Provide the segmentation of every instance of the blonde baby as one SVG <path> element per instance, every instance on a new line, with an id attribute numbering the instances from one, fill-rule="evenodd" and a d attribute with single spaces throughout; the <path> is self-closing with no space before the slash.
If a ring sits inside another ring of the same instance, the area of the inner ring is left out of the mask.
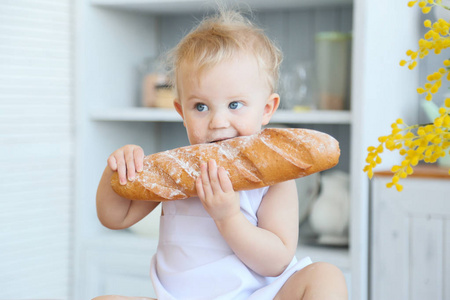
<path id="1" fill-rule="evenodd" d="M 152 260 L 150 273 L 154 289 L 158 299 L 223 299 L 311 299 L 330 300 L 347 299 L 347 290 L 343 275 L 339 269 L 327 263 L 319 262 L 313 263 L 308 257 L 297 260 L 295 256 L 298 243 L 298 202 L 295 181 L 289 181 L 256 190 L 235 192 L 226 171 L 214 161 L 202 162 L 201 173 L 196 182 L 198 197 L 160 203 L 124 199 L 113 192 L 110 185 L 110 179 L 113 172 L 118 171 L 121 184 L 134 179 L 136 172 L 142 171 L 144 152 L 138 145 L 127 145 L 112 153 L 99 184 L 97 198 L 98 217 L 103 225 L 112 229 L 128 228 L 153 211 L 157 205 L 162 205 L 161 227 L 158 248 Z M 211 143 L 240 136 L 252 135 L 260 131 L 269 121 L 279 106 L 280 98 L 276 91 L 282 57 L 281 52 L 262 31 L 236 11 L 225 11 L 205 19 L 178 44 L 170 54 L 173 79 L 177 94 L 174 104 L 176 111 L 181 115 L 190 144 Z M 95 299 L 140 299 L 121 296 L 102 296 Z"/>

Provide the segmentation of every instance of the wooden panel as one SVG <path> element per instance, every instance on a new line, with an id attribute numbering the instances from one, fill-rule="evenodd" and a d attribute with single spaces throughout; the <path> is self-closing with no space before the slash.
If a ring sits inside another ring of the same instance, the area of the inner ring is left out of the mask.
<path id="1" fill-rule="evenodd" d="M 217 8 L 217 1 L 213 0 L 129 0 L 92 0 L 93 3 L 102 6 L 120 8 L 128 10 L 135 10 L 141 12 L 145 11 L 155 14 L 182 14 L 196 12 L 203 12 Z M 328 6 L 352 4 L 353 0 L 284 0 L 280 1 L 252 0 L 239 1 L 233 0 L 223 0 L 218 3 L 235 5 L 242 1 L 241 6 L 245 6 L 248 5 L 255 9 L 262 10 L 285 9 L 295 9 L 301 7 L 323 7 Z"/>
<path id="2" fill-rule="evenodd" d="M 425 216 L 411 216 L 411 225 L 409 237 L 409 247 L 411 252 L 409 265 L 410 287 L 411 295 L 410 299 L 414 300 L 431 299 L 442 299 L 443 281 L 442 282 L 443 250 L 443 223 L 442 219 L 435 219 Z"/>
<path id="3" fill-rule="evenodd" d="M 287 71 L 289 67 L 300 62 L 314 62 L 314 38 L 316 33 L 322 31 L 342 31 L 349 32 L 352 28 L 352 17 L 353 9 L 351 5 L 345 5 L 341 7 L 322 8 L 296 8 L 289 10 L 279 10 L 274 12 L 254 11 L 255 22 L 265 30 L 270 38 L 276 41 L 283 51 L 284 59 L 282 70 Z M 160 50 L 165 51 L 175 46 L 181 37 L 188 33 L 191 28 L 196 25 L 196 18 L 201 19 L 202 14 L 195 14 L 191 16 L 167 16 L 159 19 L 159 35 L 161 38 L 161 46 Z"/>
<path id="4" fill-rule="evenodd" d="M 288 24 L 286 29 L 287 43 L 283 49 L 286 61 L 295 63 L 296 62 L 303 62 L 312 60 L 314 48 L 313 37 L 314 33 L 311 29 L 311 24 L 313 24 L 314 16 L 313 9 L 307 10 L 295 11 L 288 13 Z"/>
<path id="5" fill-rule="evenodd" d="M 76 299 L 91 299 L 96 296 L 108 294 L 115 294 L 131 296 L 136 296 L 155 297 L 150 277 L 150 264 L 152 256 L 156 251 L 157 243 L 157 239 L 144 238 L 125 232 L 115 232 L 115 234 L 106 235 L 102 238 L 89 241 L 86 244 L 86 248 L 83 252 L 82 259 L 83 276 L 80 283 L 82 287 L 79 292 Z"/>
<path id="6" fill-rule="evenodd" d="M 383 177 L 376 177 L 372 184 L 373 188 L 372 233 L 373 237 L 371 242 L 373 251 L 371 262 L 372 286 L 372 299 L 447 299 L 449 291 L 448 284 L 450 252 L 449 248 L 450 232 L 449 228 L 450 212 L 450 204 L 447 196 L 450 192 L 450 186 L 446 180 L 412 178 L 404 180 L 404 191 L 400 193 L 392 189 L 388 189 L 384 186 L 390 179 Z"/>
<path id="7" fill-rule="evenodd" d="M 340 12 L 339 23 L 340 23 L 339 30 L 343 32 L 352 32 L 353 26 L 353 10 L 351 10 L 349 5 L 348 7 L 342 7 L 339 12 Z"/>
<path id="8" fill-rule="evenodd" d="M 71 1 L 47 1 L 18 0 L 14 1 L 0 1 L 0 189 L 2 193 L 0 204 L 0 299 L 56 298 L 69 299 L 72 281 L 73 197 L 74 144 L 73 134 L 72 59 L 73 55 L 72 8 Z"/>
<path id="9" fill-rule="evenodd" d="M 408 299 L 409 291 L 408 273 L 409 257 L 409 251 L 408 234 L 409 222 L 408 215 L 398 208 L 398 204 L 394 202 L 388 197 L 384 186 L 378 182 L 374 182 L 374 200 L 376 201 L 372 211 L 374 228 L 372 232 L 372 239 L 371 243 L 372 255 L 371 259 L 373 268 L 371 268 L 372 286 L 371 285 L 372 295 L 371 299 Z"/>
<path id="10" fill-rule="evenodd" d="M 450 180 L 450 176 L 448 168 L 443 167 L 439 166 L 436 164 L 420 164 L 415 167 L 414 168 L 414 173 L 410 175 L 409 174 L 409 178 L 413 178 L 417 177 L 422 178 L 437 178 Z M 386 170 L 382 170 L 384 171 L 379 171 L 375 172 L 375 176 L 382 177 L 386 176 L 388 177 L 392 177 L 393 175 L 392 171 Z"/>
<path id="11" fill-rule="evenodd" d="M 450 284 L 448 284 L 450 281 L 450 218 L 447 218 L 444 222 L 444 249 L 443 254 L 444 256 L 443 261 L 444 259 L 443 268 L 443 275 L 442 279 L 444 283 L 443 295 L 443 299 L 450 299 Z"/>
<path id="12" fill-rule="evenodd" d="M 340 21 L 339 17 L 340 17 L 339 11 L 333 8 L 322 8 L 324 9 L 320 9 L 316 10 L 315 15 L 315 23 L 314 21 L 315 32 L 330 31 L 334 31 L 339 30 Z"/>

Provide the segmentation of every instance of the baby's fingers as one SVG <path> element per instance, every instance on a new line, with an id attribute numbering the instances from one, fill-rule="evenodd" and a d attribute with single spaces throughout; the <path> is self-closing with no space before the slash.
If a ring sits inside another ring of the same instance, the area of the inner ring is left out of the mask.
<path id="1" fill-rule="evenodd" d="M 140 172 L 144 169 L 143 168 L 144 152 L 142 148 L 139 147 L 134 150 L 134 163 L 136 168 L 136 172 Z"/>
<path id="2" fill-rule="evenodd" d="M 222 190 L 218 176 L 218 172 L 217 163 L 216 164 L 215 160 L 210 160 L 208 164 L 208 171 L 209 181 L 211 185 L 212 191 L 215 193 L 219 192 Z"/>
<path id="3" fill-rule="evenodd" d="M 144 153 L 142 148 L 136 145 L 127 145 L 115 151 L 108 159 L 108 165 L 112 171 L 117 171 L 119 179 L 120 184 L 125 185 L 127 180 L 134 180 L 136 173 L 136 171 L 139 172 L 143 170 Z"/>
<path id="4" fill-rule="evenodd" d="M 125 152 L 126 169 L 127 175 L 128 180 L 134 180 L 135 176 L 136 166 L 135 168 L 135 164 L 134 149 L 133 151 L 129 151 Z"/>
<path id="5" fill-rule="evenodd" d="M 117 171 L 117 166 L 118 168 L 116 157 L 115 159 L 114 155 L 112 155 L 108 157 L 107 162 L 108 165 L 112 171 Z"/>
<path id="6" fill-rule="evenodd" d="M 202 180 L 200 176 L 196 179 L 196 188 L 198 197 L 203 201 L 205 198 L 205 194 L 203 188 Z"/>
<path id="7" fill-rule="evenodd" d="M 123 151 L 115 151 L 108 159 L 108 164 L 112 171 L 117 171 L 119 179 L 120 184 L 124 185 L 125 183 L 126 185 L 126 168 L 125 159 Z"/>
<path id="8" fill-rule="evenodd" d="M 202 163 L 200 167 L 201 171 L 200 177 L 201 181 L 202 189 L 203 192 L 205 197 L 208 198 L 212 196 L 213 194 L 211 187 L 211 183 L 210 180 L 208 167 L 206 163 Z"/>
<path id="9" fill-rule="evenodd" d="M 196 183 L 197 194 L 199 198 L 203 201 L 210 197 L 211 197 L 212 193 L 208 175 L 207 164 L 205 163 L 201 163 L 200 166 L 200 176 L 197 178 Z"/>
<path id="10" fill-rule="evenodd" d="M 229 192 L 234 191 L 232 183 L 229 177 L 227 172 L 223 167 L 219 167 L 218 172 L 218 178 L 222 189 L 225 193 Z"/>

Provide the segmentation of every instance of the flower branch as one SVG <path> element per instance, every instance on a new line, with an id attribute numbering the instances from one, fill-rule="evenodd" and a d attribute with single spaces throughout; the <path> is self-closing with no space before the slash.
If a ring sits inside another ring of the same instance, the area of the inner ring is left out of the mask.
<path id="1" fill-rule="evenodd" d="M 450 152 L 450 98 L 446 98 L 439 111 L 439 115 L 432 123 L 407 126 L 401 118 L 391 125 L 392 132 L 388 135 L 379 137 L 379 146 L 368 146 L 367 152 L 366 165 L 363 170 L 367 173 L 369 178 L 373 177 L 373 169 L 382 162 L 380 154 L 386 149 L 390 151 L 398 151 L 403 158 L 401 165 L 394 165 L 391 169 L 393 176 L 391 181 L 387 185 L 388 189 L 395 186 L 398 191 L 402 191 L 403 187 L 398 181 L 414 173 L 414 167 L 421 161 L 428 163 L 433 163 Z M 418 41 L 418 51 L 408 50 L 406 54 L 410 60 L 400 60 L 400 66 L 407 66 L 412 71 L 417 65 L 417 60 L 422 59 L 432 52 L 438 56 L 442 50 L 450 47 L 450 37 L 449 33 L 450 23 L 442 19 L 433 23 L 429 20 L 424 21 L 424 26 L 430 30 Z M 427 82 L 424 86 L 417 89 L 418 95 L 426 94 L 425 99 L 432 102 L 433 95 L 441 88 L 443 79 L 450 82 L 450 60 L 443 60 L 443 66 L 435 72 L 427 76 Z M 407 6 L 412 7 L 417 3 L 424 14 L 429 13 L 432 7 L 437 6 L 450 10 L 450 7 L 444 6 L 441 0 L 428 0 L 426 1 L 409 1 Z"/>

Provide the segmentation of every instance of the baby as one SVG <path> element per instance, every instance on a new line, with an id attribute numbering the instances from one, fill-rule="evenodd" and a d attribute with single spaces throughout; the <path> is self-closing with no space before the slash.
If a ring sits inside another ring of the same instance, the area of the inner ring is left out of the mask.
<path id="1" fill-rule="evenodd" d="M 298 240 L 298 202 L 295 181 L 288 181 L 256 190 L 235 192 L 226 171 L 213 160 L 200 164 L 201 173 L 196 182 L 198 197 L 181 200 L 163 202 L 158 249 L 152 260 L 150 271 L 154 289 L 158 299 L 318 299 L 347 299 L 347 291 L 344 277 L 340 270 L 332 265 L 321 262 L 314 263 L 307 257 L 297 261 L 295 256 Z M 275 92 L 282 58 L 281 52 L 262 31 L 236 11 L 226 11 L 205 19 L 177 45 L 171 54 L 174 84 L 178 93 L 174 103 L 175 109 L 182 116 L 190 144 L 211 143 L 240 136 L 256 134 L 268 123 L 280 104 L 280 96 Z M 134 179 L 136 172 L 142 171 L 144 154 L 143 149 L 135 145 L 125 145 L 111 155 L 98 187 L 97 200 L 98 217 L 103 225 L 112 229 L 126 228 L 134 224 L 151 212 L 160 203 L 125 199 L 113 192 L 110 183 L 112 173 L 117 170 L 121 184 Z M 118 296 L 102 296 L 94 299 L 143 299 Z"/>

